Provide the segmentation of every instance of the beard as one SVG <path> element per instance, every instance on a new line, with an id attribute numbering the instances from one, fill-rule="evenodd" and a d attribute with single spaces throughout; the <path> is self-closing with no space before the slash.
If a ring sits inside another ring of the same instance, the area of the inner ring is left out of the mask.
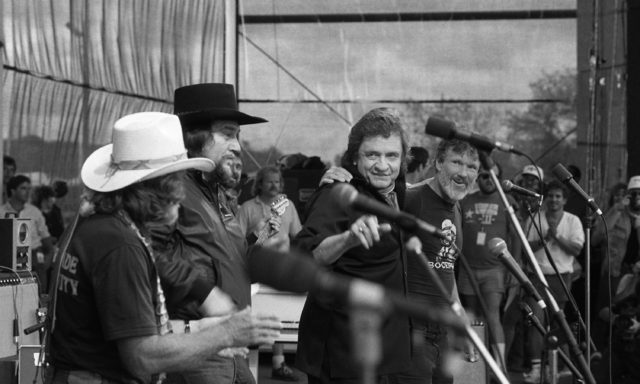
<path id="1" fill-rule="evenodd" d="M 456 184 L 450 176 L 445 174 L 445 172 L 440 172 L 436 174 L 436 177 L 443 193 L 445 194 L 445 197 L 454 202 L 461 200 L 468 194 L 471 189 L 470 183 L 468 183 L 464 186 Z"/>
<path id="2" fill-rule="evenodd" d="M 237 187 L 239 183 L 240 179 L 240 173 L 233 170 L 232 169 L 228 161 L 222 161 L 217 164 L 214 170 L 212 171 L 213 181 L 219 184 L 226 189 L 232 189 Z"/>

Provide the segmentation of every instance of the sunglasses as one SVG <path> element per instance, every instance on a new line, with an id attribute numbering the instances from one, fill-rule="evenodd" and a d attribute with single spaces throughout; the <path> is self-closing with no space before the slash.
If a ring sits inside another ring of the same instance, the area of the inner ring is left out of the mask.
<path id="1" fill-rule="evenodd" d="M 629 193 L 628 191 L 628 196 L 632 197 L 636 197 L 636 196 L 640 195 L 640 191 L 630 191 Z"/>
<path id="2" fill-rule="evenodd" d="M 490 174 L 486 173 L 484 174 L 482 174 L 478 175 L 478 178 L 482 180 L 485 180 L 490 179 Z"/>

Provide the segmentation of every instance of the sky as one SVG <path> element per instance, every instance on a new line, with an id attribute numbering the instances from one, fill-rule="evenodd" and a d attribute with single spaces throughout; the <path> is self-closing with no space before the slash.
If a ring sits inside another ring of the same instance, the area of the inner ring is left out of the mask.
<path id="1" fill-rule="evenodd" d="M 266 100 L 307 101 L 319 99 L 330 101 L 349 100 L 346 104 L 330 104 L 340 116 L 322 105 L 244 102 L 241 107 L 270 120 L 267 128 L 257 127 L 245 130 L 244 137 L 251 142 L 253 148 L 260 149 L 275 145 L 285 153 L 302 151 L 310 155 L 319 155 L 325 160 L 331 160 L 345 149 L 349 126 L 380 100 L 416 101 L 465 100 L 522 100 L 514 108 L 525 108 L 531 96 L 529 85 L 545 73 L 577 67 L 577 21 L 573 19 L 525 20 L 386 22 L 367 23 L 249 24 L 241 26 L 241 31 L 251 42 L 239 38 L 239 96 L 241 100 Z M 347 1 L 245 1 L 239 6 L 243 12 L 250 15 L 379 12 L 444 12 L 535 9 L 576 9 L 575 1 Z M 303 88 L 312 89 L 315 96 Z"/>

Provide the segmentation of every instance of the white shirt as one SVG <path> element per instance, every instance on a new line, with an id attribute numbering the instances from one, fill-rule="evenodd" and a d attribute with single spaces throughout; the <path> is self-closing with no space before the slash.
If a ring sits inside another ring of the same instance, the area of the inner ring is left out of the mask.
<path id="1" fill-rule="evenodd" d="M 33 250 L 39 248 L 42 244 L 42 240 L 51 236 L 46 225 L 46 222 L 44 217 L 40 210 L 35 206 L 27 202 L 19 213 L 14 209 L 9 202 L 7 202 L 0 206 L 0 218 L 5 218 L 6 213 L 17 213 L 19 218 L 26 218 L 31 219 L 31 223 L 29 226 L 29 233 L 31 241 L 31 249 Z"/>
<path id="2" fill-rule="evenodd" d="M 577 243 L 583 246 L 585 241 L 583 227 L 579 218 L 571 213 L 564 212 L 557 226 L 556 236 Z M 573 269 L 574 255 L 569 254 L 558 245 L 557 241 L 553 240 L 547 242 L 547 246 L 554 261 L 560 273 L 573 273 Z M 543 274 L 555 274 L 554 270 L 547 258 L 544 248 L 539 248 L 534 254 L 538 262 Z M 544 238 L 550 228 L 545 215 L 543 211 L 542 214 L 535 215 L 536 224 L 541 226 L 539 227 Z M 527 228 L 527 239 L 530 241 L 536 241 L 540 239 L 536 230 L 532 225 L 529 218 L 524 226 Z"/>

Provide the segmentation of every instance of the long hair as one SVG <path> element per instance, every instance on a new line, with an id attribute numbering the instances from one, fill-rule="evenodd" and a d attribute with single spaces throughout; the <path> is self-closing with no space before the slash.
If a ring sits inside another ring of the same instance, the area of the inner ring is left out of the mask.
<path id="1" fill-rule="evenodd" d="M 136 183 L 117 191 L 104 193 L 94 192 L 90 199 L 96 213 L 103 213 L 112 214 L 121 209 L 125 211 L 140 230 L 145 231 L 149 223 L 162 222 L 167 218 L 169 206 L 178 203 L 185 197 L 183 182 L 184 172 L 176 172 L 170 174 Z"/>
<path id="2" fill-rule="evenodd" d="M 262 185 L 263 181 L 267 174 L 278 174 L 280 179 L 280 192 L 282 192 L 284 185 L 284 180 L 281 172 L 279 168 L 275 166 L 267 166 L 260 169 L 257 173 L 252 188 L 252 192 L 253 196 L 259 196 L 262 192 Z"/>
<path id="3" fill-rule="evenodd" d="M 347 149 L 343 155 L 341 161 L 341 166 L 351 172 L 356 170 L 354 164 L 357 160 L 360 147 L 364 140 L 372 137 L 381 136 L 388 139 L 391 135 L 398 135 L 401 139 L 402 150 L 401 157 L 401 165 L 399 177 L 403 178 L 407 168 L 408 145 L 406 137 L 398 111 L 391 108 L 376 108 L 366 113 L 352 128 L 349 134 Z"/>

